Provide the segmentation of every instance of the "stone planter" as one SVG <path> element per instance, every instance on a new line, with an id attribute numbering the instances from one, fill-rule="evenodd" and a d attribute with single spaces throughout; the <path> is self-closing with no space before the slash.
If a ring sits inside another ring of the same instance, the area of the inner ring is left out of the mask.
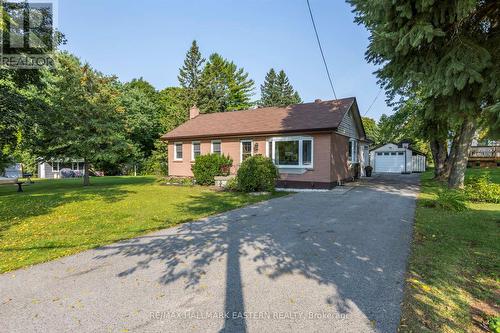
<path id="1" fill-rule="evenodd" d="M 227 176 L 218 176 L 214 177 L 215 182 L 215 186 L 220 187 L 222 188 L 226 186 L 228 181 L 231 179 L 235 178 L 235 175 L 231 175 Z"/>

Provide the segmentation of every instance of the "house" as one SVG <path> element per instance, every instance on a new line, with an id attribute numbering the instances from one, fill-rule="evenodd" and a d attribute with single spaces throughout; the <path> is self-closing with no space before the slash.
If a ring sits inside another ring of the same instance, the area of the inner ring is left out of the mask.
<path id="1" fill-rule="evenodd" d="M 477 139 L 473 139 L 471 147 L 469 151 L 468 162 L 467 167 L 478 167 L 483 168 L 496 167 L 500 166 L 500 142 L 491 140 L 478 141 Z"/>
<path id="2" fill-rule="evenodd" d="M 397 144 L 395 143 L 389 143 L 377 146 L 370 150 L 370 164 L 373 168 L 373 172 L 386 173 L 401 173 L 424 172 L 426 169 L 426 155 L 412 148 L 408 141 L 404 141 Z"/>
<path id="3" fill-rule="evenodd" d="M 189 120 L 162 137 L 168 144 L 168 164 L 170 176 L 192 176 L 191 166 L 198 155 L 212 153 L 229 155 L 233 160 L 232 175 L 236 172 L 242 161 L 249 156 L 259 154 L 272 158 L 280 173 L 278 186 L 293 188 L 331 188 L 336 185 L 364 173 L 364 166 L 368 163 L 369 142 L 366 137 L 355 97 L 326 101 L 316 100 L 315 102 L 292 105 L 285 107 L 269 107 L 240 111 L 205 114 L 200 114 L 196 107 L 191 108 Z"/>
<path id="4" fill-rule="evenodd" d="M 11 165 L 10 165 L 5 168 L 3 172 L 3 176 L 7 178 L 22 178 L 23 174 L 22 169 L 22 164 L 20 163 L 15 163 Z"/>
<path id="5" fill-rule="evenodd" d="M 67 160 L 57 159 L 59 160 L 44 161 L 38 162 L 38 177 L 41 178 L 50 179 L 57 178 L 61 178 L 60 173 L 60 169 L 70 169 L 78 174 L 83 175 L 84 171 L 84 159 L 75 159 Z"/>

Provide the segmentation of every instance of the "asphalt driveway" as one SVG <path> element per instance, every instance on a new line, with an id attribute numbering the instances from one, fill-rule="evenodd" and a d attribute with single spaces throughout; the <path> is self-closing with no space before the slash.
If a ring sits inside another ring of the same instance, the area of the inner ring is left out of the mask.
<path id="1" fill-rule="evenodd" d="M 29 268 L 0 275 L 0 331 L 9 332 L 294 332 L 395 332 L 398 326 L 406 262 L 408 255 L 419 175 L 381 175 L 361 184 L 328 192 L 301 193 L 254 205 L 202 220 L 111 245 Z M 211 203 L 199 201 L 192 209 Z"/>

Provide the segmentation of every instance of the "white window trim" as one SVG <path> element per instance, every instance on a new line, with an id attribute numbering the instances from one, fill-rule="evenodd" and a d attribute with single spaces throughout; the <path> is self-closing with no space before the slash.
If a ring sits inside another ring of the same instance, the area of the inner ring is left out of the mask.
<path id="1" fill-rule="evenodd" d="M 181 144 L 180 145 L 184 148 L 182 142 L 174 142 L 174 156 L 173 160 L 176 161 L 182 161 L 183 159 L 184 153 L 184 149 L 182 149 L 182 158 L 177 158 L 177 145 Z"/>
<path id="2" fill-rule="evenodd" d="M 251 156 L 255 155 L 254 154 L 253 147 L 253 140 L 248 140 L 248 139 L 246 140 L 240 140 L 240 163 L 244 162 L 243 161 L 243 147 L 242 149 L 243 143 L 251 142 Z"/>
<path id="3" fill-rule="evenodd" d="M 194 152 L 194 144 L 199 144 L 200 146 L 200 155 L 202 154 L 201 143 L 200 141 L 192 141 L 191 146 L 191 162 L 194 162 L 195 161 Z"/>
<path id="4" fill-rule="evenodd" d="M 290 136 L 288 137 L 273 137 L 268 139 L 266 143 L 266 156 L 272 159 L 274 164 L 279 168 L 284 169 L 296 168 L 299 169 L 314 169 L 314 138 L 310 136 Z M 270 157 L 269 146 L 268 142 L 272 142 L 272 151 L 276 153 L 275 143 L 281 141 L 299 141 L 299 165 L 278 165 L 272 155 Z M 303 164 L 303 141 L 311 141 L 311 163 L 306 165 Z"/>
<path id="5" fill-rule="evenodd" d="M 351 159 L 348 159 L 348 162 L 353 163 L 358 163 L 358 161 L 359 143 L 357 139 L 352 138 L 348 141 L 353 143 L 352 146 L 353 147 L 351 155 Z M 350 147 L 347 148 L 350 149 Z"/>
<path id="6" fill-rule="evenodd" d="M 221 156 L 223 154 L 222 149 L 222 144 L 221 140 L 212 140 L 211 143 L 211 154 L 215 153 L 214 152 L 214 143 L 219 143 L 220 145 L 220 152 Z"/>

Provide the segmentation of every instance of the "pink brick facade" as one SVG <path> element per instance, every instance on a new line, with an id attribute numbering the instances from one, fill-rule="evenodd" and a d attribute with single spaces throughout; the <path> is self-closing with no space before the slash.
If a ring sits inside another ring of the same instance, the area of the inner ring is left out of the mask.
<path id="1" fill-rule="evenodd" d="M 339 181 L 348 179 L 350 175 L 347 158 L 348 144 L 348 138 L 331 131 L 319 133 L 307 133 L 284 135 L 281 136 L 295 136 L 306 135 L 313 138 L 313 167 L 300 174 L 291 173 L 287 173 L 280 169 L 280 181 L 285 184 L 290 184 L 289 187 L 294 187 L 293 184 L 303 183 L 308 187 L 317 187 L 318 183 L 324 187 L 329 187 L 330 184 L 335 184 Z M 236 173 L 238 167 L 241 162 L 241 140 L 253 140 L 253 154 L 267 155 L 266 147 L 268 143 L 266 140 L 280 135 L 268 135 L 264 136 L 199 139 L 188 139 L 172 141 L 168 141 L 168 154 L 169 176 L 192 176 L 191 166 L 194 162 L 191 160 L 192 154 L 192 141 L 200 142 L 201 154 L 211 153 L 211 144 L 212 140 L 220 140 L 222 153 L 230 156 L 233 160 L 232 174 Z M 178 161 L 174 160 L 174 143 L 182 141 L 183 151 L 183 156 L 182 161 Z"/>

